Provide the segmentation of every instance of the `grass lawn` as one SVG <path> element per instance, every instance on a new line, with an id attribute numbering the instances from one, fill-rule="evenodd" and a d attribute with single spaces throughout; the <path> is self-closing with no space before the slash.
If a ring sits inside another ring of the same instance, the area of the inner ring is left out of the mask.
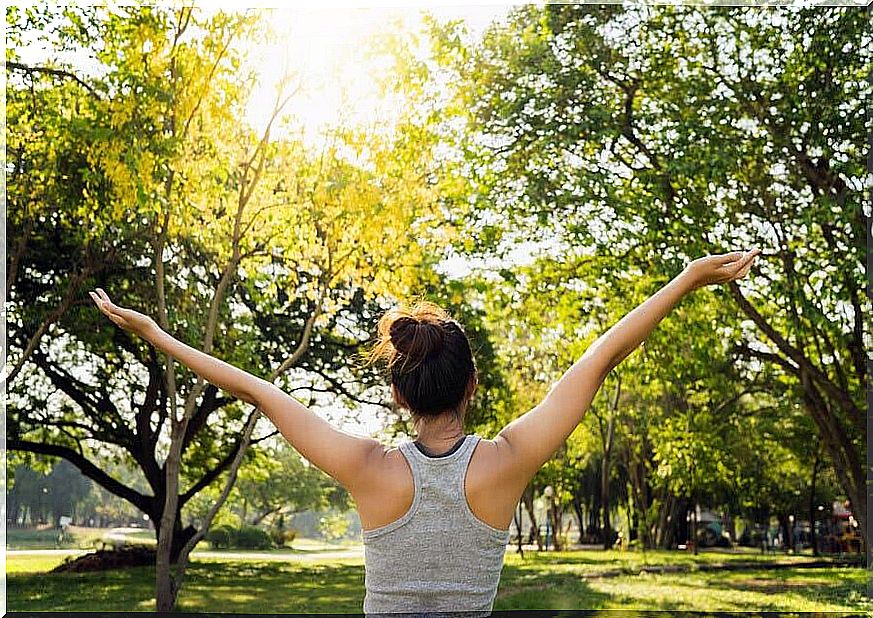
<path id="1" fill-rule="evenodd" d="M 646 557 L 630 552 L 581 551 L 565 554 L 529 553 L 523 562 L 517 555 L 507 555 L 494 609 L 636 609 L 714 611 L 854 611 L 873 610 L 873 605 L 865 600 L 866 571 L 860 568 L 792 569 L 658 574 L 636 573 L 643 566 L 680 564 L 691 566 L 705 563 L 767 561 L 763 556 L 703 553 L 698 556 L 669 552 L 649 552 Z M 624 568 L 630 573 L 614 577 L 597 577 L 598 573 Z M 779 562 L 807 561 L 809 557 L 778 557 Z"/>
<path id="2" fill-rule="evenodd" d="M 132 541 L 140 542 L 143 544 L 157 544 L 154 530 L 144 530 L 140 531 L 126 533 L 125 536 Z"/>
<path id="3" fill-rule="evenodd" d="M 527 552 L 524 562 L 513 552 L 508 553 L 494 609 L 676 609 L 706 611 L 873 611 L 873 605 L 864 599 L 866 571 L 860 568 L 749 570 L 729 572 L 695 572 L 679 574 L 634 574 L 645 564 L 696 564 L 693 556 L 672 552 L 651 552 L 645 555 L 629 552 L 575 551 L 560 554 Z M 364 572 L 362 558 L 299 562 L 197 557 L 191 563 L 177 609 L 194 612 L 276 613 L 313 612 L 361 613 L 364 590 Z M 7 557 L 7 606 L 10 611 L 148 611 L 154 608 L 152 568 L 135 568 L 105 573 L 45 575 L 45 571 L 62 562 L 63 556 L 12 555 Z M 698 557 L 696 563 L 761 559 L 753 556 L 706 553 Z M 615 577 L 603 577 L 604 572 L 623 568 L 629 572 Z M 778 559 L 790 561 L 806 558 L 790 557 Z"/>
<path id="4" fill-rule="evenodd" d="M 42 526 L 37 528 L 18 529 L 14 528 L 7 529 L 6 543 L 7 549 L 18 550 L 43 549 L 73 549 L 92 550 L 103 545 L 102 540 L 112 532 L 113 528 L 94 528 L 71 526 L 65 542 L 58 544 L 58 529 L 50 526 Z M 289 546 L 268 550 L 277 553 L 321 551 L 333 551 L 362 546 L 358 539 L 346 539 L 331 541 L 298 537 Z M 128 530 L 122 535 L 131 543 L 147 545 L 156 545 L 155 531 L 150 529 L 132 531 Z M 210 544 L 206 541 L 201 541 L 196 548 L 197 551 L 210 551 Z M 250 552 L 252 550 L 221 550 L 230 551 Z"/>
<path id="5" fill-rule="evenodd" d="M 111 528 L 93 528 L 70 526 L 66 542 L 59 544 L 57 542 L 59 531 L 56 527 L 44 526 L 39 528 L 29 528 L 25 529 L 7 528 L 6 535 L 6 541 L 7 549 L 44 549 L 67 548 L 75 549 L 79 548 L 90 549 L 94 547 L 104 535 L 109 532 Z"/>

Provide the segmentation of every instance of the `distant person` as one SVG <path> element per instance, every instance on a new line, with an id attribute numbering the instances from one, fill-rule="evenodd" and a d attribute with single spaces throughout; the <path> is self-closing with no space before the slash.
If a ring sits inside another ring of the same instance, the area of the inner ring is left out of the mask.
<path id="1" fill-rule="evenodd" d="M 161 330 L 152 319 L 140 313 L 114 305 L 102 289 L 90 294 L 97 305 L 114 323 L 137 334 L 208 381 L 261 409 L 302 456 L 342 484 L 353 497 L 362 522 L 365 553 L 365 596 L 362 610 L 367 613 L 469 611 L 487 615 L 493 607 L 515 508 L 528 482 L 578 425 L 608 373 L 644 341 L 671 309 L 687 294 L 702 286 L 738 280 L 750 271 L 758 250 L 703 257 L 690 263 L 683 272 L 603 334 L 557 382 L 538 405 L 507 425 L 492 440 L 464 432 L 464 413 L 477 388 L 477 369 L 463 327 L 435 304 L 421 303 L 410 309 L 391 309 L 378 324 L 378 342 L 370 358 L 387 362 L 394 402 L 411 413 L 417 438 L 390 449 L 374 439 L 351 434 L 337 428 L 273 384 L 194 349 Z"/>

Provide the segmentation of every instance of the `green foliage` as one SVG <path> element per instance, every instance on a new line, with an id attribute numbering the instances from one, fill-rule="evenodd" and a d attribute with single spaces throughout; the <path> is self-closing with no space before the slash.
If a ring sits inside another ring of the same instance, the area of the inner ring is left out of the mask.
<path id="1" fill-rule="evenodd" d="M 224 524 L 219 525 L 213 525 L 207 533 L 205 539 L 209 542 L 211 547 L 215 549 L 227 549 L 233 546 L 236 534 L 236 529 L 231 526 Z"/>
<path id="2" fill-rule="evenodd" d="M 210 528 L 205 538 L 213 549 L 270 549 L 274 543 L 272 536 L 267 530 L 254 526 L 247 526 L 235 527 L 228 525 L 218 525 Z"/>
<path id="3" fill-rule="evenodd" d="M 332 541 L 341 539 L 347 534 L 349 527 L 349 522 L 345 513 L 330 513 L 320 518 L 319 523 L 319 531 L 327 540 Z"/>
<path id="4" fill-rule="evenodd" d="M 290 547 L 297 535 L 296 530 L 290 529 L 272 528 L 269 532 L 272 541 L 275 546 L 281 548 L 286 547 L 284 548 Z"/>
<path id="5" fill-rule="evenodd" d="M 267 549 L 272 547 L 272 540 L 268 532 L 259 527 L 251 526 L 244 526 L 237 530 L 233 543 L 236 547 L 246 549 Z"/>
<path id="6" fill-rule="evenodd" d="M 869 91 L 870 41 L 864 11 L 856 8 L 723 8 L 565 5 L 521 6 L 487 31 L 481 43 L 466 43 L 459 24 L 431 22 L 435 83 L 452 84 L 438 113 L 444 121 L 438 134 L 446 155 L 440 179 L 460 229 L 454 249 L 481 266 L 474 281 L 488 281 L 481 303 L 500 339 L 496 346 L 516 398 L 508 419 L 530 407 L 593 339 L 698 255 L 757 245 L 765 251 L 758 273 L 740 287 L 698 293 L 683 304 L 624 366 L 615 475 L 628 474 L 640 527 L 651 528 L 657 511 L 681 496 L 765 518 L 767 508 L 796 511 L 808 487 L 816 443 L 820 440 L 841 488 L 864 519 L 863 443 L 864 315 L 871 308 L 860 295 L 869 209 L 863 206 L 865 139 L 869 131 L 861 105 Z M 582 433 L 598 435 L 606 424 L 606 392 L 595 401 Z M 559 463 L 586 470 L 588 457 L 560 455 Z M 570 452 L 604 448 L 588 438 Z M 554 471 L 544 471 L 552 483 L 560 481 Z M 519 248 L 529 263 L 517 265 Z"/>
<path id="7" fill-rule="evenodd" d="M 315 407 L 387 407 L 378 376 L 355 361 L 381 310 L 408 291 L 421 268 L 429 267 L 425 249 L 441 223 L 433 190 L 425 180 L 432 160 L 409 118 L 402 121 L 395 136 L 376 127 L 332 131 L 320 152 L 313 152 L 292 132 L 279 137 L 247 124 L 245 113 L 257 74 L 245 54 L 264 32 L 259 12 L 206 11 L 187 7 L 45 7 L 7 11 L 10 22 L 7 103 L 10 361 L 16 372 L 9 381 L 9 445 L 12 450 L 60 453 L 115 495 L 160 522 L 166 481 L 162 466 L 170 418 L 182 413 L 176 406 L 195 390 L 196 376 L 176 367 L 177 396 L 174 403 L 168 388 L 166 360 L 142 341 L 112 326 L 89 305 L 84 289 L 101 286 L 119 302 L 159 318 L 165 307 L 169 332 L 257 376 L 269 376 L 296 352 L 308 321 L 314 323 L 310 343 L 277 382 Z M 195 401 L 183 440 L 180 508 L 191 521 L 201 521 L 238 446 L 240 432 L 251 409 L 209 385 Z M 348 496 L 289 453 L 265 449 L 266 456 L 244 469 L 233 505 L 246 520 L 327 503 L 348 508 Z M 23 45 L 33 35 L 60 61 L 50 72 L 32 62 Z M 141 469 L 140 485 L 123 482 L 118 474 L 100 474 L 108 459 Z M 273 482 L 282 473 L 293 481 Z"/>

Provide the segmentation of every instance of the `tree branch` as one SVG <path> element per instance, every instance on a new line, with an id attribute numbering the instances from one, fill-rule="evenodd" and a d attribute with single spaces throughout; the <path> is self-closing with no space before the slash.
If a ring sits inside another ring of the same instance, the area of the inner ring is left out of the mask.
<path id="1" fill-rule="evenodd" d="M 853 423 L 861 431 L 865 431 L 865 420 L 861 411 L 852 400 L 850 396 L 836 385 L 799 350 L 793 346 L 772 327 L 767 321 L 751 304 L 742 293 L 737 283 L 732 281 L 728 285 L 731 293 L 742 310 L 775 345 L 802 371 L 807 373 L 841 408 L 847 412 Z"/>
<path id="2" fill-rule="evenodd" d="M 96 98 L 102 100 L 101 95 L 90 85 L 76 75 L 69 71 L 55 68 L 26 65 L 18 62 L 10 61 L 6 61 L 6 68 L 31 74 L 36 73 L 41 73 L 64 78 L 71 79 L 83 87 Z"/>
<path id="3" fill-rule="evenodd" d="M 108 491 L 136 506 L 145 513 L 151 513 L 152 496 L 143 495 L 108 475 L 103 470 L 79 453 L 65 446 L 15 439 L 9 439 L 7 446 L 9 450 L 61 457 L 76 466 L 83 474 L 97 483 Z"/>

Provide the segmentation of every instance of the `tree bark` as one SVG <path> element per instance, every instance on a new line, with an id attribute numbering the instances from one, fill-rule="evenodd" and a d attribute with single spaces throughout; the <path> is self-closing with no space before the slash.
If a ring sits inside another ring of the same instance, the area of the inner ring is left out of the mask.
<path id="1" fill-rule="evenodd" d="M 538 551 L 542 551 L 543 547 L 543 542 L 534 512 L 533 497 L 533 486 L 529 484 L 522 495 L 522 500 L 526 510 L 527 510 L 531 523 L 529 538 L 529 543 L 537 542 Z"/>
<path id="2" fill-rule="evenodd" d="M 573 505 L 575 513 L 577 517 L 579 527 L 578 542 L 581 544 L 585 541 L 583 541 L 585 533 L 584 514 L 582 509 L 582 505 L 577 495 L 574 495 L 573 500 Z"/>
<path id="3" fill-rule="evenodd" d="M 816 448 L 815 456 L 813 464 L 810 485 L 809 510 L 810 532 L 810 540 L 814 556 L 819 556 L 815 527 L 816 521 L 816 514 L 817 512 L 815 503 L 816 485 L 818 469 L 820 462 L 820 449 Z"/>
<path id="4" fill-rule="evenodd" d="M 603 533 L 602 541 L 604 550 L 610 549 L 612 544 L 612 534 L 610 518 L 610 501 L 609 480 L 611 457 L 614 438 L 616 414 L 621 393 L 621 375 L 616 373 L 617 379 L 615 392 L 612 400 L 608 406 L 609 416 L 604 429 L 602 418 L 597 416 L 602 444 L 603 456 L 601 463 L 601 473 L 600 484 Z"/>
<path id="5" fill-rule="evenodd" d="M 819 429 L 819 433 L 831 459 L 841 486 L 851 501 L 853 514 L 860 524 L 861 533 L 868 545 L 866 478 L 859 451 L 852 438 L 856 433 L 850 431 L 838 413 L 843 412 L 851 425 L 863 426 L 862 413 L 854 403 L 850 395 L 833 382 L 798 349 L 789 343 L 752 305 L 745 297 L 735 282 L 730 282 L 729 287 L 740 308 L 775 345 L 781 354 L 763 352 L 746 348 L 746 352 L 766 361 L 774 362 L 799 380 L 803 394 L 805 407 Z"/>

